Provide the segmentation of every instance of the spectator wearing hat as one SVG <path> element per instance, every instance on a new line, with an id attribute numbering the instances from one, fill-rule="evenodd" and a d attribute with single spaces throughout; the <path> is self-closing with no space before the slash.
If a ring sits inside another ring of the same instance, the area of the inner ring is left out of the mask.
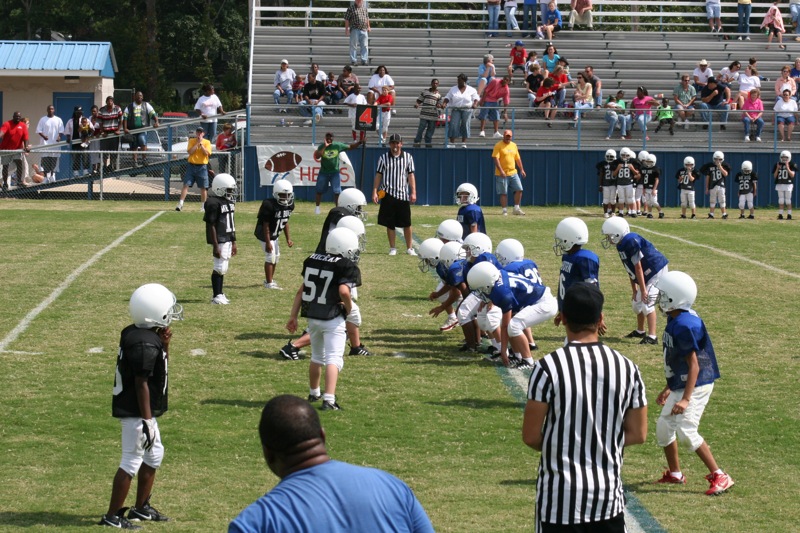
<path id="1" fill-rule="evenodd" d="M 210 156 L 212 152 L 212 146 L 210 141 L 205 138 L 205 129 L 201 126 L 197 126 L 195 137 L 189 139 L 187 148 L 188 156 L 188 164 L 184 175 L 182 188 L 178 204 L 174 210 L 181 212 L 190 187 L 196 184 L 200 191 L 201 207 L 201 211 L 204 211 L 204 205 L 207 198 L 207 190 L 209 186 L 208 165 Z"/>
<path id="2" fill-rule="evenodd" d="M 494 146 L 492 157 L 495 168 L 495 178 L 496 192 L 499 196 L 503 215 L 507 215 L 508 193 L 509 188 L 514 194 L 514 215 L 525 215 L 520 206 L 523 188 L 520 176 L 525 179 L 526 175 L 517 146 L 512 140 L 513 132 L 507 129 L 503 133 L 503 138 Z"/>
<path id="3" fill-rule="evenodd" d="M 709 77 L 705 88 L 700 93 L 698 107 L 703 121 L 707 123 L 702 126 L 704 130 L 708 130 L 708 123 L 715 119 L 721 123 L 721 129 L 726 131 L 726 126 L 728 114 L 730 107 L 728 103 L 730 99 L 730 89 L 724 84 L 720 83 L 713 77 Z M 709 110 L 714 110 L 723 111 L 722 113 L 713 117 Z"/>
<path id="4" fill-rule="evenodd" d="M 509 80 L 513 80 L 513 73 L 517 70 L 525 71 L 525 66 L 527 55 L 523 41 L 517 39 L 509 54 L 511 59 L 507 68 L 508 72 Z"/>
<path id="5" fill-rule="evenodd" d="M 543 39 L 546 33 L 547 41 L 553 41 L 553 35 L 561 30 L 562 26 L 562 16 L 560 10 L 559 11 L 555 0 L 549 0 L 547 11 L 547 17 L 542 19 L 542 24 L 537 31 L 537 39 Z"/>
<path id="6" fill-rule="evenodd" d="M 466 75 L 462 73 L 457 76 L 457 85 L 452 87 L 442 101 L 440 107 L 447 108 L 450 118 L 447 128 L 449 140 L 448 147 L 454 147 L 456 138 L 461 137 L 462 147 L 467 148 L 466 141 L 470 136 L 470 121 L 473 111 L 477 106 L 480 99 L 476 90 L 467 84 L 468 79 Z"/>
<path id="7" fill-rule="evenodd" d="M 280 104 L 280 99 L 285 97 L 287 105 L 292 103 L 295 95 L 292 89 L 292 84 L 297 74 L 289 67 L 289 63 L 287 59 L 282 59 L 279 70 L 275 72 L 274 83 L 276 89 L 273 94 L 276 107 Z M 281 108 L 279 113 L 286 113 L 286 108 Z"/>
<path id="8" fill-rule="evenodd" d="M 705 88 L 708 78 L 713 76 L 713 71 L 710 67 L 706 59 L 702 59 L 694 70 L 693 73 L 693 84 L 695 89 L 698 94 Z"/>
<path id="9" fill-rule="evenodd" d="M 389 152 L 379 158 L 373 186 L 372 199 L 375 204 L 380 204 L 378 216 L 378 224 L 386 227 L 389 246 L 389 255 L 396 255 L 396 228 L 403 228 L 407 255 L 417 256 L 413 248 L 411 216 L 411 204 L 416 202 L 417 197 L 416 193 L 415 170 L 413 157 L 408 153 L 402 151 L 403 140 L 400 134 L 394 133 L 389 138 Z"/>

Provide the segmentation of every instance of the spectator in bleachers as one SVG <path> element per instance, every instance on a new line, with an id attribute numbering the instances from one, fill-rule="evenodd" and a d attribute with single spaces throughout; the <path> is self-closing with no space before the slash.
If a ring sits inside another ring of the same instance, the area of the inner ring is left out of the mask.
<path id="1" fill-rule="evenodd" d="M 558 85 L 552 77 L 546 78 L 537 92 L 535 100 L 536 106 L 544 111 L 544 118 L 548 128 L 553 127 L 551 122 L 556 116 L 557 111 L 556 100 L 556 96 L 559 89 Z"/>
<path id="2" fill-rule="evenodd" d="M 521 70 L 524 74 L 527 55 L 523 41 L 517 40 L 511 49 L 509 56 L 511 58 L 507 70 L 509 79 L 513 81 L 513 75 L 516 70 Z"/>
<path id="3" fill-rule="evenodd" d="M 525 81 L 528 94 L 528 107 L 533 108 L 538 107 L 536 100 L 537 91 L 541 86 L 544 80 L 544 77 L 541 73 L 541 68 L 537 63 L 532 66 L 531 72 L 527 77 Z M 533 116 L 533 111 L 529 111 L 529 115 Z"/>
<path id="4" fill-rule="evenodd" d="M 233 131 L 233 126 L 229 123 L 225 123 L 223 126 L 223 130 L 216 140 L 216 147 L 217 151 L 228 151 L 236 148 L 237 144 L 236 136 Z"/>
<path id="5" fill-rule="evenodd" d="M 796 121 L 796 114 L 798 110 L 797 100 L 792 99 L 791 94 L 788 89 L 782 93 L 782 98 L 777 101 L 774 106 L 776 113 L 776 123 L 780 141 L 791 141 L 793 129 Z"/>
<path id="6" fill-rule="evenodd" d="M 594 108 L 594 98 L 591 84 L 588 82 L 586 74 L 583 72 L 577 73 L 577 84 L 576 84 L 573 96 L 573 103 L 576 110 L 573 120 L 577 122 L 580 116 L 580 111 L 586 109 L 590 110 Z"/>
<path id="7" fill-rule="evenodd" d="M 547 20 L 548 16 L 548 7 L 551 0 L 538 0 L 540 9 L 540 23 L 543 24 Z M 538 32 L 538 26 L 537 29 Z"/>
<path id="8" fill-rule="evenodd" d="M 800 0 L 790 0 L 789 4 L 790 14 L 792 25 L 795 29 L 796 35 L 794 39 L 796 41 L 800 41 Z"/>
<path id="9" fill-rule="evenodd" d="M 592 0 L 571 0 L 571 10 L 569 20 L 569 30 L 573 30 L 575 24 L 587 26 L 590 31 L 594 29 L 593 24 Z M 598 104 L 600 104 L 601 100 L 597 100 Z"/>
<path id="10" fill-rule="evenodd" d="M 377 67 L 368 84 L 369 93 L 367 95 L 367 99 L 370 104 L 374 103 L 377 98 L 381 96 L 383 87 L 388 86 L 389 90 L 393 97 L 396 97 L 395 86 L 395 82 L 389 74 L 388 69 L 383 64 Z"/>
<path id="11" fill-rule="evenodd" d="M 349 107 L 348 114 L 348 118 L 351 124 L 352 136 L 354 141 L 358 140 L 363 142 L 365 140 L 366 132 L 356 130 L 355 126 L 356 120 L 357 105 L 367 105 L 368 102 L 364 96 L 360 94 L 360 86 L 357 82 L 352 88 L 350 94 L 345 99 L 343 103 Z"/>
<path id="12" fill-rule="evenodd" d="M 324 84 L 327 80 L 327 76 L 325 72 L 319 69 L 318 63 L 312 63 L 311 66 L 310 71 L 306 79 L 309 81 L 314 80 L 322 82 Z"/>
<path id="13" fill-rule="evenodd" d="M 523 0 L 523 23 L 521 28 L 523 37 L 533 37 L 537 26 L 537 0 Z"/>
<path id="14" fill-rule="evenodd" d="M 302 99 L 299 103 L 299 112 L 301 116 L 308 117 L 312 117 L 315 122 L 319 123 L 323 115 L 323 107 L 325 103 L 323 99 L 325 95 L 325 88 L 324 83 L 315 79 L 308 79 L 302 90 Z M 309 120 L 305 121 L 305 125 L 311 125 L 313 121 L 309 118 Z"/>
<path id="15" fill-rule="evenodd" d="M 574 83 L 570 81 L 567 73 L 563 66 L 560 63 L 549 75 L 550 78 L 554 79 L 558 86 L 558 90 L 556 100 L 556 107 L 564 107 L 564 103 L 566 98 L 566 91 L 568 87 L 573 87 Z"/>
<path id="16" fill-rule="evenodd" d="M 744 40 L 750 40 L 749 34 L 750 32 L 750 19 L 752 8 L 752 0 L 738 0 L 737 10 L 738 18 L 738 24 L 737 31 L 740 35 L 736 38 L 741 41 L 743 38 L 741 34 L 745 34 Z M 794 1 L 800 1 L 800 0 L 791 0 Z"/>
<path id="17" fill-rule="evenodd" d="M 383 145 L 387 144 L 388 134 L 388 128 L 391 120 L 392 112 L 394 105 L 394 97 L 389 87 L 390 86 L 383 86 L 381 94 L 374 103 L 380 107 L 380 115 L 381 119 L 380 123 L 381 141 L 380 141 Z"/>
<path id="18" fill-rule="evenodd" d="M 506 23 L 507 37 L 512 37 L 514 32 L 519 31 L 518 23 L 515 16 L 517 8 L 517 0 L 505 0 L 504 7 L 503 6 L 505 17 Z"/>
<path id="19" fill-rule="evenodd" d="M 674 127 L 675 123 L 674 116 L 674 112 L 667 98 L 662 98 L 661 104 L 656 111 L 656 121 L 659 123 L 655 130 L 655 134 L 659 132 L 662 126 L 669 125 L 669 131 L 670 135 L 674 135 Z"/>
<path id="20" fill-rule="evenodd" d="M 797 86 L 795 80 L 790 75 L 791 69 L 789 65 L 786 65 L 781 68 L 780 76 L 775 80 L 774 88 L 776 101 L 780 99 L 785 90 L 789 90 L 792 97 L 795 97 L 797 90 Z"/>
<path id="21" fill-rule="evenodd" d="M 718 74 L 717 78 L 720 82 L 730 86 L 733 82 L 737 82 L 741 73 L 740 74 L 741 65 L 739 61 L 732 61 L 728 67 L 722 68 Z"/>
<path id="22" fill-rule="evenodd" d="M 424 133 L 425 142 L 426 148 L 431 148 L 433 135 L 435 133 L 436 123 L 439 118 L 439 103 L 441 99 L 441 95 L 438 90 L 439 80 L 434 78 L 431 82 L 430 88 L 423 90 L 416 100 L 414 107 L 420 109 L 419 125 L 416 136 L 414 140 L 414 147 L 419 147 Z"/>
<path id="23" fill-rule="evenodd" d="M 779 0 L 775 0 L 765 16 L 760 27 L 762 29 L 766 28 L 768 32 L 768 37 L 766 49 L 769 49 L 772 42 L 773 37 L 777 37 L 780 49 L 785 51 L 786 47 L 782 42 L 783 34 L 785 31 L 781 13 L 778 6 Z"/>
<path id="24" fill-rule="evenodd" d="M 551 43 L 547 43 L 549 44 L 546 46 L 542 60 L 544 67 L 545 72 L 543 74 L 546 76 L 555 69 L 558 64 L 560 57 L 555 46 Z"/>
<path id="25" fill-rule="evenodd" d="M 711 33 L 720 33 L 722 29 L 721 16 L 721 0 L 706 0 L 706 13 Z"/>
<path id="26" fill-rule="evenodd" d="M 790 76 L 795 80 L 796 86 L 800 80 L 800 56 L 794 60 L 794 64 L 790 72 Z"/>
<path id="27" fill-rule="evenodd" d="M 695 102 L 697 93 L 693 85 L 690 85 L 690 79 L 688 74 L 682 74 L 680 83 L 673 91 L 673 99 L 676 105 L 675 108 L 678 114 L 678 124 L 683 122 L 685 129 L 688 129 L 689 123 L 689 118 L 693 115 L 693 111 L 695 107 Z"/>
<path id="28" fill-rule="evenodd" d="M 604 107 L 607 109 L 604 117 L 609 126 L 607 133 L 606 140 L 610 140 L 613 136 L 615 127 L 619 125 L 621 132 L 621 138 L 627 138 L 627 133 L 632 127 L 632 122 L 633 118 L 628 112 L 626 103 L 624 100 L 624 91 L 620 90 L 614 96 L 610 96 Z"/>
<path id="29" fill-rule="evenodd" d="M 292 103 L 299 104 L 303 99 L 302 92 L 304 88 L 306 83 L 306 79 L 304 75 L 297 74 L 292 84 L 292 91 L 294 94 L 294 99 Z"/>
<path id="30" fill-rule="evenodd" d="M 699 99 L 698 108 L 702 110 L 700 113 L 703 121 L 707 123 L 702 126 L 704 130 L 708 130 L 708 122 L 715 121 L 721 123 L 721 130 L 726 130 L 726 126 L 728 114 L 730 107 L 728 103 L 730 99 L 730 89 L 725 85 L 717 82 L 715 77 L 708 78 L 706 87 L 700 92 Z M 709 110 L 715 110 L 724 111 L 720 114 L 714 114 L 713 117 Z"/>
<path id="31" fill-rule="evenodd" d="M 500 79 L 495 79 L 487 86 L 481 98 L 480 103 L 481 109 L 478 118 L 480 121 L 480 137 L 485 137 L 485 123 L 487 118 L 493 122 L 495 139 L 503 136 L 499 131 L 499 120 L 500 116 L 499 109 L 501 102 L 503 105 L 503 117 L 504 121 L 508 121 L 507 108 L 510 102 L 510 93 L 509 88 L 510 78 L 507 76 Z"/>
<path id="32" fill-rule="evenodd" d="M 694 87 L 698 95 L 706 86 L 708 78 L 713 76 L 713 70 L 708 65 L 707 60 L 703 59 L 698 63 L 698 67 L 694 69 L 693 73 Z"/>
<path id="33" fill-rule="evenodd" d="M 760 89 L 761 87 L 761 80 L 758 71 L 755 67 L 748 64 L 745 66 L 744 70 L 739 77 L 739 92 L 737 96 L 737 105 L 740 109 L 748 95 L 748 93 L 755 88 Z"/>
<path id="34" fill-rule="evenodd" d="M 360 60 L 362 65 L 366 65 L 369 61 L 368 44 L 368 34 L 371 30 L 370 22 L 367 7 L 362 0 L 356 0 L 348 8 L 344 17 L 346 35 L 349 36 L 350 54 L 350 59 L 351 65 L 357 65 L 358 53 L 360 47 Z"/>
<path id="35" fill-rule="evenodd" d="M 742 106 L 743 113 L 744 135 L 744 142 L 749 142 L 751 139 L 751 125 L 755 125 L 755 130 L 754 135 L 757 142 L 761 142 L 761 133 L 764 127 L 763 112 L 764 109 L 762 100 L 760 98 L 760 90 L 754 87 L 749 93 Z"/>
<path id="36" fill-rule="evenodd" d="M 594 102 L 597 107 L 601 107 L 603 105 L 602 82 L 594 73 L 594 70 L 592 66 L 586 66 L 584 70 L 584 74 L 586 75 L 587 79 L 592 86 L 592 89 L 594 97 Z"/>
<path id="37" fill-rule="evenodd" d="M 215 93 L 215 89 L 213 85 L 209 83 L 202 84 L 201 90 L 203 94 L 197 101 L 194 109 L 199 112 L 203 120 L 200 125 L 206 130 L 206 138 L 213 143 L 216 136 L 217 126 L 217 121 L 216 116 L 225 114 L 222 104 L 219 98 Z"/>
<path id="38" fill-rule="evenodd" d="M 447 128 L 448 132 L 449 142 L 448 147 L 454 147 L 456 138 L 461 137 L 462 147 L 466 148 L 466 141 L 470 136 L 470 121 L 473 111 L 477 106 L 480 98 L 475 89 L 467 85 L 468 77 L 462 73 L 457 78 L 457 85 L 452 87 L 439 105 L 448 109 L 450 116 L 450 120 Z"/>
<path id="39" fill-rule="evenodd" d="M 530 51 L 527 56 L 525 63 L 525 79 L 531 74 L 532 68 L 534 64 L 538 66 L 539 62 L 537 58 L 538 56 L 537 52 L 533 51 Z"/>
<path id="40" fill-rule="evenodd" d="M 501 0 L 487 0 L 488 24 L 488 30 L 487 37 L 497 37 L 499 28 L 499 16 L 501 8 Z"/>
<path id="41" fill-rule="evenodd" d="M 337 78 L 332 70 L 325 81 L 325 100 L 327 105 L 336 105 L 344 98 L 344 94 L 339 90 Z M 329 111 L 328 114 L 333 114 L 333 111 Z"/>
<path id="42" fill-rule="evenodd" d="M 559 11 L 555 0 L 549 0 L 547 17 L 537 31 L 537 38 L 542 39 L 546 36 L 548 41 L 553 41 L 553 35 L 562 29 L 562 18 L 560 10 Z"/>
<path id="43" fill-rule="evenodd" d="M 359 79 L 352 71 L 352 66 L 346 64 L 343 68 L 342 74 L 338 77 L 337 82 L 338 87 L 344 98 L 347 98 L 353 91 L 355 85 L 359 84 Z"/>
<path id="44" fill-rule="evenodd" d="M 293 103 L 295 94 L 292 89 L 292 85 L 295 78 L 296 74 L 293 70 L 289 68 L 289 64 L 288 60 L 284 59 L 281 62 L 279 70 L 275 72 L 274 83 L 276 89 L 273 94 L 276 106 L 280 104 L 280 99 L 285 97 L 287 105 Z M 286 113 L 286 107 L 279 110 L 282 113 Z"/>
<path id="45" fill-rule="evenodd" d="M 478 68 L 478 80 L 477 91 L 479 95 L 482 95 L 486 85 L 494 79 L 496 72 L 492 54 L 487 54 L 483 56 L 483 62 Z"/>
<path id="46" fill-rule="evenodd" d="M 634 120 L 637 122 L 645 140 L 649 140 L 647 133 L 647 123 L 651 120 L 653 107 L 657 107 L 659 104 L 657 100 L 649 96 L 647 89 L 642 86 L 637 88 L 637 93 L 636 97 L 632 99 L 631 105 L 631 109 L 634 116 Z M 631 131 L 629 129 L 627 138 L 631 139 Z"/>

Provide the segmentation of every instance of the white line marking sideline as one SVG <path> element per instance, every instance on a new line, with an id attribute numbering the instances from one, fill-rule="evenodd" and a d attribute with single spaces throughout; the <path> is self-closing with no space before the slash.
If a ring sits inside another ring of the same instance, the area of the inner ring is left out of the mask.
<path id="1" fill-rule="evenodd" d="M 28 327 L 33 320 L 59 297 L 77 278 L 82 273 L 96 262 L 104 255 L 118 246 L 129 237 L 150 223 L 166 211 L 160 211 L 144 222 L 121 236 L 97 253 L 71 273 L 67 277 L 51 294 L 36 307 L 27 314 L 20 322 L 0 343 L 0 353 L 6 352 L 7 347 L 17 339 Z"/>

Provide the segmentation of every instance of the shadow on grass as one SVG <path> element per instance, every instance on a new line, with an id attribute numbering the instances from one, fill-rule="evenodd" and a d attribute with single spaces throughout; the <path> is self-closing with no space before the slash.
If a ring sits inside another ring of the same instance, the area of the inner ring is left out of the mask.
<path id="1" fill-rule="evenodd" d="M 469 398 L 465 398 L 436 402 L 425 402 L 430 405 L 449 407 L 463 407 L 477 409 L 494 409 L 501 408 L 520 409 L 525 406 L 523 403 L 507 400 L 489 400 Z"/>
<path id="2" fill-rule="evenodd" d="M 499 484 L 502 486 L 535 486 L 538 479 L 534 478 L 532 479 L 527 479 L 507 480 L 501 481 Z"/>
<path id="3" fill-rule="evenodd" d="M 240 352 L 241 355 L 244 355 L 259 359 L 268 359 L 282 361 L 292 362 L 284 357 L 279 353 L 273 352 L 271 351 L 269 352 L 257 350 L 258 351 L 248 351 Z M 300 360 L 304 359 L 303 355 L 298 357 Z"/>
<path id="4" fill-rule="evenodd" d="M 235 399 L 229 400 L 225 399 L 207 399 L 200 402 L 201 405 L 213 405 L 228 406 L 248 408 L 256 408 L 260 409 L 263 408 L 266 402 L 264 401 L 239 400 Z"/>
<path id="5" fill-rule="evenodd" d="M 299 337 L 303 330 L 298 330 L 295 335 L 291 335 L 287 332 L 278 334 L 274 333 L 268 333 L 260 331 L 252 332 L 245 332 L 235 336 L 235 340 L 277 340 L 281 341 L 281 347 L 285 344 L 287 339 L 291 337 L 293 339 Z M 279 350 L 280 346 L 276 346 L 276 351 Z"/>
<path id="6" fill-rule="evenodd" d="M 5 526 L 33 527 L 38 526 L 52 527 L 61 526 L 95 526 L 99 521 L 101 516 L 104 511 L 98 511 L 97 516 L 93 517 L 57 512 L 22 512 L 4 511 L 0 513 L 0 525 Z"/>

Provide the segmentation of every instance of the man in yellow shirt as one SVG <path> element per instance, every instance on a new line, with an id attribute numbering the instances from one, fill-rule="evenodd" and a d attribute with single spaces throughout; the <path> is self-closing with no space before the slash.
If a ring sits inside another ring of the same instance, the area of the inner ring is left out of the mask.
<path id="1" fill-rule="evenodd" d="M 196 136 L 188 140 L 188 165 L 183 180 L 183 185 L 176 211 L 181 211 L 190 187 L 196 183 L 200 189 L 201 203 L 201 211 L 204 211 L 204 205 L 207 198 L 207 190 L 209 186 L 208 165 L 210 156 L 212 152 L 212 146 L 210 141 L 205 138 L 205 130 L 201 127 L 196 128 Z"/>
<path id="2" fill-rule="evenodd" d="M 495 145 L 492 154 L 495 169 L 496 193 L 500 195 L 500 201 L 503 216 L 507 215 L 508 190 L 511 189 L 514 193 L 514 215 L 525 215 L 520 206 L 523 189 L 520 176 L 525 179 L 526 175 L 517 146 L 512 140 L 513 134 L 511 130 L 504 130 L 503 139 Z"/>

